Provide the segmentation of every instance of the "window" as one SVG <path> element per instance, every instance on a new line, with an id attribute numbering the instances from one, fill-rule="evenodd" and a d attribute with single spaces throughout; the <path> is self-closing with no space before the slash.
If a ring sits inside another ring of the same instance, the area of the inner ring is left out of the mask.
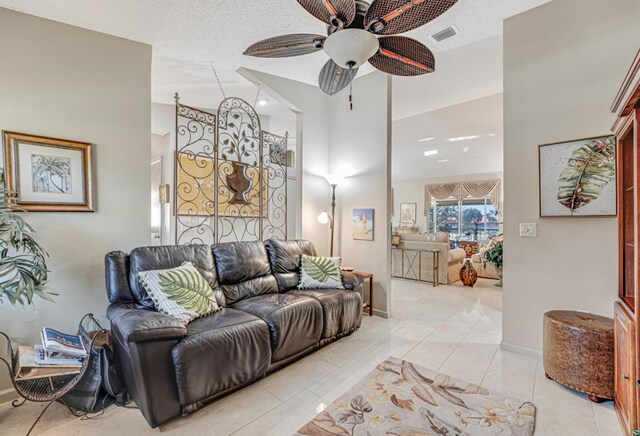
<path id="1" fill-rule="evenodd" d="M 445 232 L 449 233 L 451 239 L 458 239 L 460 230 L 459 227 L 459 202 L 454 200 L 455 201 L 438 201 L 435 208 L 436 214 L 435 218 L 436 230 L 440 232 Z"/>
<path id="2" fill-rule="evenodd" d="M 434 232 L 434 222 L 435 224 L 435 231 L 445 232 L 449 233 L 451 240 L 485 240 L 495 236 L 499 233 L 499 224 L 496 209 L 488 199 L 469 199 L 461 201 L 451 200 L 433 201 L 429 209 L 429 221 L 428 228 L 429 232 Z"/>

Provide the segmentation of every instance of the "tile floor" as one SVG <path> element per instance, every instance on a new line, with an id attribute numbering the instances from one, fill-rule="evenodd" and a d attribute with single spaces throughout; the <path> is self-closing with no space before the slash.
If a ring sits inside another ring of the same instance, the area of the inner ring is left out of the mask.
<path id="1" fill-rule="evenodd" d="M 365 317 L 359 331 L 244 389 L 184 419 L 179 419 L 157 430 L 151 430 L 137 410 L 112 407 L 99 419 L 83 420 L 70 416 L 62 406 L 55 404 L 47 411 L 33 434 L 52 435 L 140 435 L 161 433 L 172 435 L 290 435 L 374 368 L 378 362 L 390 355 L 403 358 L 423 366 L 432 368 L 470 382 L 479 383 L 494 391 L 498 390 L 526 401 L 533 401 L 537 407 L 536 435 L 560 436 L 579 435 L 622 436 L 612 403 L 594 404 L 584 395 L 573 392 L 545 378 L 541 360 L 500 349 L 501 335 L 501 290 L 492 286 L 494 281 L 481 279 L 474 289 L 464 288 L 460 285 L 433 287 L 429 285 L 405 281 L 393 281 L 393 318 L 387 319 Z M 0 406 L 0 435 L 24 435 L 42 405 L 29 404 L 14 410 L 8 403 Z"/>

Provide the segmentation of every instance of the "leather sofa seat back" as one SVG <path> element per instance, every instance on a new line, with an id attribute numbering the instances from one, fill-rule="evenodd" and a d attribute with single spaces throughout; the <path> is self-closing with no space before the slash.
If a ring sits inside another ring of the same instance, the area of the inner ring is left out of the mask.
<path id="1" fill-rule="evenodd" d="M 264 244 L 260 242 L 232 242 L 215 244 L 212 249 L 220 285 L 225 296 L 227 304 L 231 305 L 247 298 L 265 294 L 278 293 L 278 286 L 275 278 L 271 272 L 271 267 Z"/>
<path id="2" fill-rule="evenodd" d="M 280 292 L 285 292 L 297 288 L 300 278 L 300 263 L 302 255 L 317 256 L 315 248 L 310 241 L 302 240 L 288 240 L 284 241 L 271 239 L 265 243 L 274 275 L 278 283 Z"/>
<path id="3" fill-rule="evenodd" d="M 154 308 L 153 302 L 136 275 L 141 271 L 160 270 L 174 268 L 179 266 L 186 262 L 191 262 L 215 291 L 217 278 L 216 270 L 212 253 L 209 245 L 190 245 L 188 246 L 163 246 L 136 248 L 130 254 L 129 282 L 131 289 L 133 295 L 139 303 L 147 307 Z M 216 298 L 219 303 L 225 303 L 220 301 L 222 296 L 218 292 Z"/>
<path id="4" fill-rule="evenodd" d="M 129 284 L 129 256 L 125 253 L 121 251 L 114 251 L 109 253 L 105 257 L 105 278 L 108 297 L 110 303 L 117 303 L 128 304 L 138 302 L 133 294 Z"/>

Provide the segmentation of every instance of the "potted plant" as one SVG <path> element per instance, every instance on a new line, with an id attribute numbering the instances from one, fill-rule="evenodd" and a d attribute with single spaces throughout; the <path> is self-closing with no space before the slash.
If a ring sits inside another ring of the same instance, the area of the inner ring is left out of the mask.
<path id="1" fill-rule="evenodd" d="M 503 265 L 503 240 L 501 239 L 496 241 L 495 238 L 492 246 L 483 253 L 483 265 L 486 269 L 487 262 L 495 266 L 496 272 L 500 279 L 496 286 L 502 287 Z"/>
<path id="2" fill-rule="evenodd" d="M 48 270 L 46 264 L 47 253 L 42 248 L 32 237 L 34 230 L 19 214 L 17 208 L 11 203 L 9 193 L 4 186 L 4 172 L 0 168 L 0 306 L 7 301 L 13 306 L 20 305 L 34 305 L 34 298 L 38 297 L 54 303 L 52 296 L 59 295 L 46 286 Z"/>

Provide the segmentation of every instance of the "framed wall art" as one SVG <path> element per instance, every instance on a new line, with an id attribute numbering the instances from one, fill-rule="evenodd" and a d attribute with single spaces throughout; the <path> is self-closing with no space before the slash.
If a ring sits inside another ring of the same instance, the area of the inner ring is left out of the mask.
<path id="1" fill-rule="evenodd" d="M 355 240 L 374 241 L 374 219 L 375 217 L 373 208 L 359 208 L 357 209 L 353 209 L 353 239 Z"/>
<path id="2" fill-rule="evenodd" d="M 6 189 L 16 197 L 16 205 L 24 210 L 34 212 L 94 212 L 92 160 L 92 144 L 88 143 L 10 132 L 3 132 L 5 164 Z"/>
<path id="3" fill-rule="evenodd" d="M 411 225 L 415 224 L 417 216 L 417 203 L 400 203 L 400 222 L 404 224 L 411 224 Z"/>
<path id="4" fill-rule="evenodd" d="M 617 213 L 616 150 L 616 140 L 614 136 L 597 137 L 540 145 L 539 150 L 539 217 L 615 217 Z"/>

